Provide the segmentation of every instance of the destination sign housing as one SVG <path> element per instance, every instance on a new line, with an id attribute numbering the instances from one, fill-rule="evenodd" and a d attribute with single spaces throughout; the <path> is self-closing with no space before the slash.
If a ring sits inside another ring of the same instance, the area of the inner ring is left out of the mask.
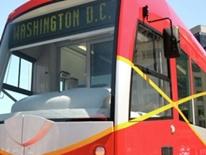
<path id="1" fill-rule="evenodd" d="M 12 29 L 10 35 L 11 43 L 10 48 L 21 46 L 29 44 L 58 38 L 79 33 L 81 33 L 99 29 L 107 27 L 114 26 L 115 21 L 116 9 L 116 0 L 99 0 L 97 1 L 78 6 L 51 13 L 46 15 L 41 16 L 30 19 L 17 23 L 12 24 Z"/>

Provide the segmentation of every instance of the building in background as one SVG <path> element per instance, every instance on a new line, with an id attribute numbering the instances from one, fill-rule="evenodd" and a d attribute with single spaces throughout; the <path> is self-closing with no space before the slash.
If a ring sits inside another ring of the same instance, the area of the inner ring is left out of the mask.
<path id="1" fill-rule="evenodd" d="M 195 27 L 191 29 L 191 31 L 193 34 L 197 39 L 206 51 L 206 25 L 202 26 L 204 25 L 197 25 L 199 26 L 195 26 Z"/>

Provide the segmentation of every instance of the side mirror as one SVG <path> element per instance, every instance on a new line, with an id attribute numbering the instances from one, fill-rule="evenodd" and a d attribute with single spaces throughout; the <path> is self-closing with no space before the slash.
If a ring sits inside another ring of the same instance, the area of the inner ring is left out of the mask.
<path id="1" fill-rule="evenodd" d="M 176 27 L 169 27 L 171 28 L 164 29 L 163 32 L 164 48 L 164 53 L 166 58 L 176 58 L 180 56 L 180 50 L 181 52 L 179 44 L 180 41 L 179 36 L 179 29 Z"/>

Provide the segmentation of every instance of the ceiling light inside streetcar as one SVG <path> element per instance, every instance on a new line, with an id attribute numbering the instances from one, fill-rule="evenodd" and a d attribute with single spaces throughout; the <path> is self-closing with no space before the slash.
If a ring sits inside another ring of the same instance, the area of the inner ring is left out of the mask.
<path id="1" fill-rule="evenodd" d="M 79 45 L 78 47 L 84 51 L 87 51 L 87 47 L 83 45 Z"/>

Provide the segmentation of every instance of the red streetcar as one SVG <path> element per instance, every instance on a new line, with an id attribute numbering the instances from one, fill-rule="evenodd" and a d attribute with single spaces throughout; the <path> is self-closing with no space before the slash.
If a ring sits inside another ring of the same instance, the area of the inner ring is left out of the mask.
<path id="1" fill-rule="evenodd" d="M 71 155 L 206 155 L 206 53 L 170 7 L 165 0 L 48 0 L 30 0 L 11 13 L 6 24 L 0 46 L 0 86 L 1 90 L 0 99 L 0 154 L 5 155 L 9 154 L 20 155 L 37 155 L 41 154 L 52 155 L 66 154 Z"/>

